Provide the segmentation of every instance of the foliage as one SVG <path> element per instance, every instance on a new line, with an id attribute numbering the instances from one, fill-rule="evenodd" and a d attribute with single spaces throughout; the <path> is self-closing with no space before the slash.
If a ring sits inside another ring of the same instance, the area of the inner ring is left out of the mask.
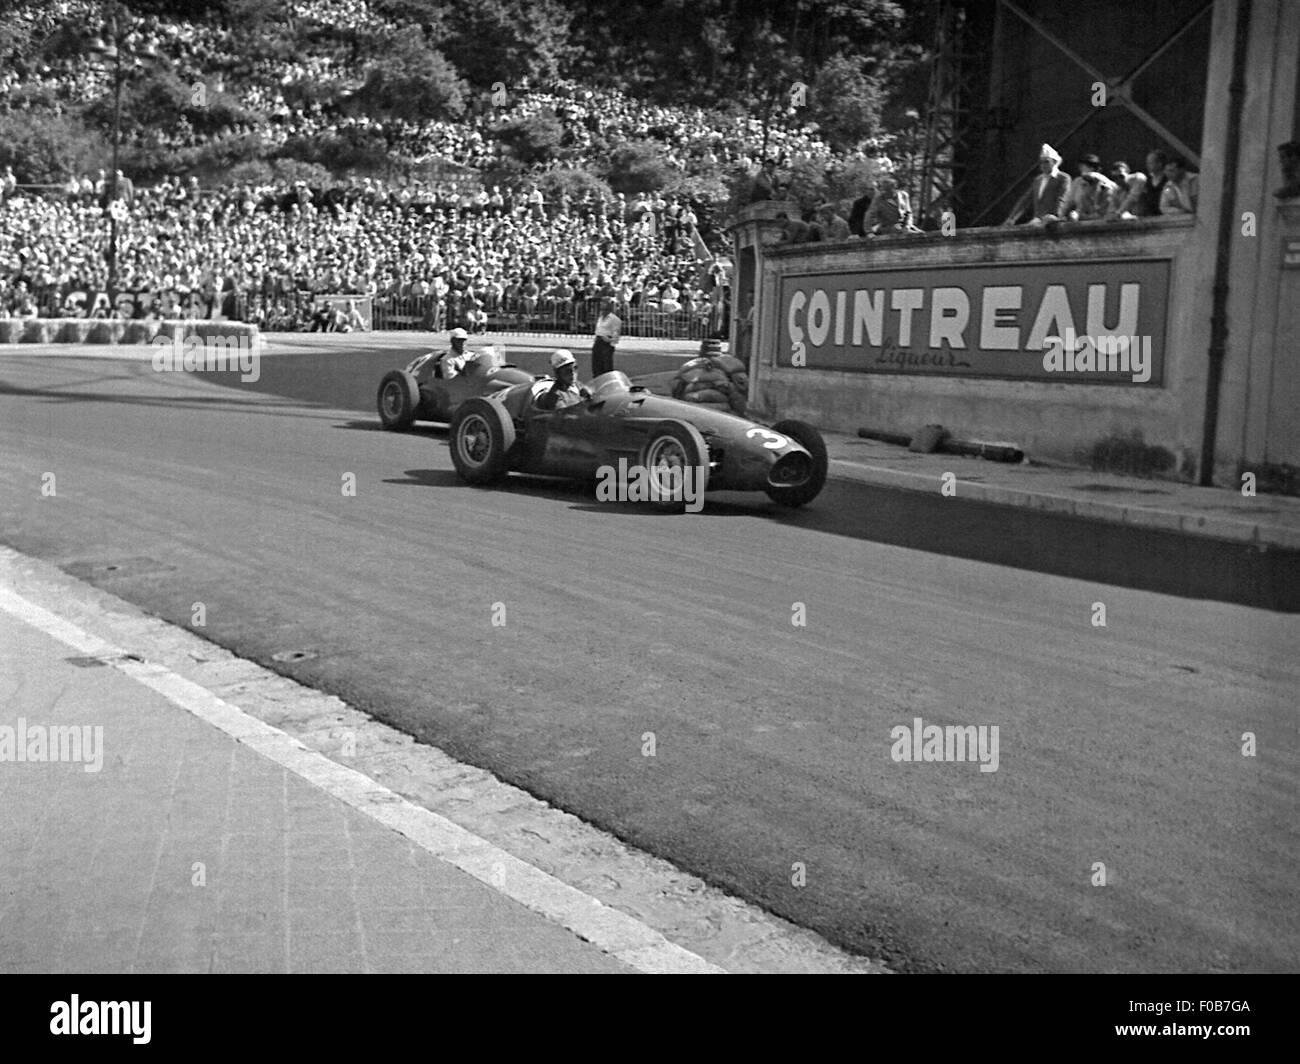
<path id="1" fill-rule="evenodd" d="M 526 120 L 518 119 L 504 123 L 495 130 L 495 136 L 506 148 L 514 159 L 524 167 L 548 162 L 558 157 L 564 133 L 563 126 L 553 111 L 543 111 Z"/>
<path id="2" fill-rule="evenodd" d="M 67 182 L 68 177 L 98 168 L 107 168 L 111 154 L 110 146 L 97 132 L 87 130 L 77 119 L 47 111 L 31 111 L 0 115 L 0 167 L 12 164 L 17 181 L 26 184 L 51 184 Z"/>
<path id="3" fill-rule="evenodd" d="M 464 114 L 466 86 L 454 67 L 441 52 L 427 45 L 419 29 L 407 26 L 390 40 L 385 54 L 370 63 L 366 70 L 365 81 L 355 100 L 373 114 L 415 120 L 434 118 L 449 119 Z"/>
<path id="4" fill-rule="evenodd" d="M 559 199 L 562 192 L 567 194 L 570 200 L 576 203 L 589 194 L 594 198 L 602 197 L 612 201 L 613 196 L 610 186 L 587 170 L 565 167 L 556 167 L 545 172 L 536 181 L 548 203 Z"/>
<path id="5" fill-rule="evenodd" d="M 459 68 L 472 85 L 483 89 L 500 83 L 508 88 L 519 84 L 522 78 L 534 83 L 556 77 L 570 52 L 569 39 L 572 14 L 570 7 L 559 0 L 456 0 L 447 11 L 445 50 L 455 57 Z M 600 17 L 609 18 L 607 9 Z"/>
<path id="6" fill-rule="evenodd" d="M 818 72 L 808 92 L 810 111 L 821 132 L 833 149 L 846 152 L 878 133 L 885 93 L 880 81 L 867 76 L 860 62 L 847 56 L 837 56 L 829 60 Z"/>
<path id="7" fill-rule="evenodd" d="M 606 180 L 613 191 L 631 194 L 660 190 L 670 183 L 678 173 L 665 156 L 662 147 L 653 141 L 640 141 L 625 144 L 616 149 L 610 157 Z"/>

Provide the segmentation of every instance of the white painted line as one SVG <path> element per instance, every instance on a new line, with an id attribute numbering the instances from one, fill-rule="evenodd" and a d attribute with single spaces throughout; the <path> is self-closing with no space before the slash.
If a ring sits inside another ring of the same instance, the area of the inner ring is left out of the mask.
<path id="1" fill-rule="evenodd" d="M 0 608 L 30 626 L 88 656 L 97 657 L 270 760 L 414 842 L 430 854 L 453 865 L 497 892 L 556 922 L 637 971 L 658 974 L 725 974 L 725 970 L 672 942 L 646 924 L 553 877 L 442 816 L 414 804 L 357 771 L 333 761 L 280 730 L 253 717 L 199 685 L 162 666 L 125 657 L 126 652 L 5 587 L 0 587 Z"/>

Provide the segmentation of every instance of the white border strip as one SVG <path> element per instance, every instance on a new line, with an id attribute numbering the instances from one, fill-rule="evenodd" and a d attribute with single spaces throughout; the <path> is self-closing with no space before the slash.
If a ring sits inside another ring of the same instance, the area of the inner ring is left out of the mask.
<path id="1" fill-rule="evenodd" d="M 495 891 L 550 919 L 636 970 L 651 974 L 726 974 L 725 970 L 672 942 L 646 924 L 553 877 L 438 814 L 414 804 L 357 771 L 333 761 L 284 732 L 253 717 L 204 688 L 162 666 L 129 658 L 124 651 L 8 589 L 0 586 L 0 608 L 26 624 L 88 656 L 97 657 L 261 755 L 410 840 L 435 857 L 453 865 Z"/>

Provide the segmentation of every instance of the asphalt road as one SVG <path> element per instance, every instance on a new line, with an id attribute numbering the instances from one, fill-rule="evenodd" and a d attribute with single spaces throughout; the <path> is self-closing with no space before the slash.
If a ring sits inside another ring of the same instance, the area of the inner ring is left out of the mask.
<path id="1" fill-rule="evenodd" d="M 0 365 L 0 537 L 184 626 L 202 601 L 208 638 L 339 697 L 846 946 L 910 971 L 1296 971 L 1300 964 L 1297 618 L 1221 603 L 1192 601 L 971 560 L 936 548 L 926 523 L 942 520 L 953 538 L 1015 543 L 1016 515 L 949 505 L 941 515 L 919 497 L 834 481 L 808 510 L 783 512 L 760 496 L 711 495 L 703 514 L 672 515 L 598 502 L 589 488 L 514 478 L 504 489 L 476 490 L 457 481 L 441 430 L 378 431 L 373 389 L 400 355 L 350 348 L 311 353 L 306 339 L 263 359 L 262 380 L 152 372 L 147 362 L 3 353 Z M 891 728 L 924 723 L 999 726 L 998 771 L 967 763 L 894 763 Z M 638 373 L 673 365 L 650 352 L 624 363 Z M 551 343 L 537 340 L 515 360 L 537 369 Z M 282 665 L 271 656 L 297 649 L 316 656 Z M 1244 732 L 1255 734 L 1258 756 L 1242 756 Z M 1105 603 L 1107 626 L 1094 627 L 1095 602 Z M 807 626 L 791 624 L 801 602 Z"/>

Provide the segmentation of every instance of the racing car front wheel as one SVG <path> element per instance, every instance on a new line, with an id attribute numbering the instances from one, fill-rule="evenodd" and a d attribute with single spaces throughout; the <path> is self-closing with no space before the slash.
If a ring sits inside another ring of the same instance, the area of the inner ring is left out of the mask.
<path id="1" fill-rule="evenodd" d="M 710 468 L 708 446 L 698 429 L 684 421 L 668 420 L 659 423 L 651 431 L 642 449 L 639 463 L 648 473 L 651 481 L 652 501 L 660 509 L 681 510 L 705 493 Z"/>
<path id="2" fill-rule="evenodd" d="M 458 407 L 452 418 L 449 434 L 452 461 L 458 474 L 470 484 L 485 485 L 501 480 L 508 472 L 508 455 L 515 442 L 515 431 L 508 412 L 499 404 L 476 396 L 467 400 Z"/>
<path id="3" fill-rule="evenodd" d="M 415 421 L 419 400 L 418 382 L 412 373 L 401 370 L 392 370 L 382 379 L 378 392 L 378 413 L 385 429 L 405 429 Z"/>
<path id="4" fill-rule="evenodd" d="M 779 422 L 771 427 L 773 432 L 789 437 L 802 446 L 810 453 L 813 461 L 812 473 L 804 483 L 788 486 L 769 486 L 766 490 L 771 499 L 781 505 L 789 507 L 800 507 L 812 501 L 824 487 L 828 469 L 828 455 L 825 443 L 819 431 L 811 425 L 801 421 L 791 419 Z"/>

